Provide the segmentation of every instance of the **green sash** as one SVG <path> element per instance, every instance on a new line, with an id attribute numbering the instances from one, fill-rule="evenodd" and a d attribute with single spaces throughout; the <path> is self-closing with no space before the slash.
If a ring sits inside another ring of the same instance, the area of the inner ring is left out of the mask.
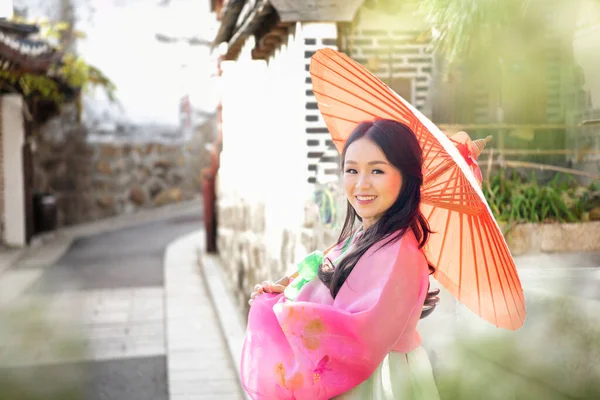
<path id="1" fill-rule="evenodd" d="M 284 291 L 284 294 L 287 299 L 292 301 L 296 298 L 303 286 L 317 277 L 319 268 L 325 258 L 325 254 L 317 249 L 297 264 L 298 277 L 293 280 L 293 282 L 288 285 Z M 333 263 L 335 264 L 340 260 L 351 244 L 356 232 L 355 232 L 346 240 L 340 254 Z"/>

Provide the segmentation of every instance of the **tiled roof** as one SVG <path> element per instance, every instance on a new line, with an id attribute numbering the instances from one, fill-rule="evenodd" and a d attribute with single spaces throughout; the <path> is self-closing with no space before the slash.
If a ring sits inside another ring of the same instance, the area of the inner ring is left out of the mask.
<path id="1" fill-rule="evenodd" d="M 6 20 L 0 20 L 0 69 L 5 70 L 17 70 L 21 72 L 26 72 L 43 74 L 47 72 L 50 66 L 60 61 L 62 54 L 47 42 L 31 37 L 39 31 L 38 26 L 13 23 Z"/>

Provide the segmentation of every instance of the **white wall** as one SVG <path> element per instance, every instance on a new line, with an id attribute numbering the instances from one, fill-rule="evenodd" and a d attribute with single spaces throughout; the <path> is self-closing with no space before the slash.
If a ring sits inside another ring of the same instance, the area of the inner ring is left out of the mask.
<path id="1" fill-rule="evenodd" d="M 224 62 L 222 66 L 223 148 L 220 161 L 219 180 L 219 208 L 224 216 L 228 210 L 248 207 L 255 210 L 264 210 L 264 216 L 252 212 L 251 219 L 262 219 L 264 229 L 259 236 L 251 229 L 243 234 L 254 236 L 243 240 L 265 243 L 268 258 L 279 259 L 287 231 L 299 230 L 304 225 L 305 207 L 313 195 L 314 185 L 308 182 L 309 176 L 308 165 L 317 161 L 306 156 L 314 147 L 309 148 L 307 140 L 322 139 L 321 149 L 326 147 L 324 140 L 330 138 L 328 134 L 307 134 L 309 128 L 324 127 L 324 121 L 306 122 L 307 115 L 318 114 L 318 110 L 307 110 L 307 102 L 314 102 L 314 96 L 307 94 L 311 87 L 306 80 L 309 76 L 306 66 L 310 61 L 306 54 L 321 46 L 321 38 L 336 39 L 336 25 L 331 23 L 313 24 L 297 24 L 289 29 L 287 37 L 268 60 L 252 60 L 251 52 L 256 45 L 252 36 L 246 42 L 237 61 Z M 222 222 L 219 232 L 220 236 L 236 236 L 226 227 L 235 225 L 235 221 L 229 221 L 220 217 Z M 307 44 L 305 39 L 316 40 L 317 45 Z M 262 223 L 253 221 L 252 227 Z"/>
<path id="2" fill-rule="evenodd" d="M 2 117 L 2 140 L 4 187 L 4 243 L 11 246 L 26 246 L 25 204 L 22 148 L 24 143 L 23 101 L 21 95 L 5 95 L 1 97 Z"/>

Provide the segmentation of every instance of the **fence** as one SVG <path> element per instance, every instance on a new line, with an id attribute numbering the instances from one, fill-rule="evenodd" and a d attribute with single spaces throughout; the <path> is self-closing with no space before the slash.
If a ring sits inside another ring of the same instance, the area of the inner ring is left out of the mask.
<path id="1" fill-rule="evenodd" d="M 480 155 L 479 163 L 482 169 L 489 175 L 494 168 L 503 167 L 541 171 L 542 175 L 546 174 L 548 178 L 558 172 L 567 173 L 582 178 L 594 180 L 600 179 L 600 170 L 591 167 L 583 168 L 584 163 L 591 164 L 600 158 L 600 148 L 596 146 L 574 146 L 577 129 L 583 130 L 588 128 L 563 124 L 529 125 L 507 124 L 492 124 L 484 125 L 472 124 L 470 125 L 439 125 L 440 129 L 449 135 L 461 131 L 467 131 L 472 139 L 484 138 L 492 134 L 494 139 Z M 600 138 L 600 131 L 595 131 L 592 137 Z"/>

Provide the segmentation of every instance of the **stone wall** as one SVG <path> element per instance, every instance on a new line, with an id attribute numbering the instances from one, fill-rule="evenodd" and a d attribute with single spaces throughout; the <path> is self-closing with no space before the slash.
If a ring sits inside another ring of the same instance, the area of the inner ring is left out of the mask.
<path id="1" fill-rule="evenodd" d="M 592 222 L 574 223 L 550 224 L 537 224 L 529 223 L 516 225 L 511 227 L 501 226 L 505 233 L 505 238 L 513 256 L 517 256 L 526 254 L 545 253 L 576 252 L 587 252 L 600 251 L 600 221 L 590 221 Z"/>
<path id="2" fill-rule="evenodd" d="M 212 121 L 201 126 L 192 139 L 184 143 L 141 143 L 132 141 L 115 143 L 88 142 L 86 129 L 78 122 L 76 106 L 67 106 L 60 116 L 34 129 L 36 148 L 34 156 L 34 179 L 36 192 L 53 193 L 57 196 L 58 226 L 70 225 L 117 215 L 130 213 L 139 209 L 159 206 L 192 198 L 201 192 L 200 170 L 209 160 L 203 145 L 214 136 L 212 131 L 215 127 Z"/>
<path id="3" fill-rule="evenodd" d="M 334 228 L 322 226 L 316 206 L 308 201 L 305 207 L 305 222 L 300 226 L 289 226 L 277 232 L 269 231 L 266 227 L 267 223 L 265 205 L 242 200 L 226 199 L 220 197 L 218 207 L 219 226 L 217 243 L 225 273 L 229 278 L 230 288 L 236 299 L 237 304 L 245 315 L 248 308 L 247 301 L 254 285 L 265 280 L 275 280 L 294 271 L 296 262 L 311 252 L 318 249 L 323 250 L 335 243 L 339 232 Z"/>

